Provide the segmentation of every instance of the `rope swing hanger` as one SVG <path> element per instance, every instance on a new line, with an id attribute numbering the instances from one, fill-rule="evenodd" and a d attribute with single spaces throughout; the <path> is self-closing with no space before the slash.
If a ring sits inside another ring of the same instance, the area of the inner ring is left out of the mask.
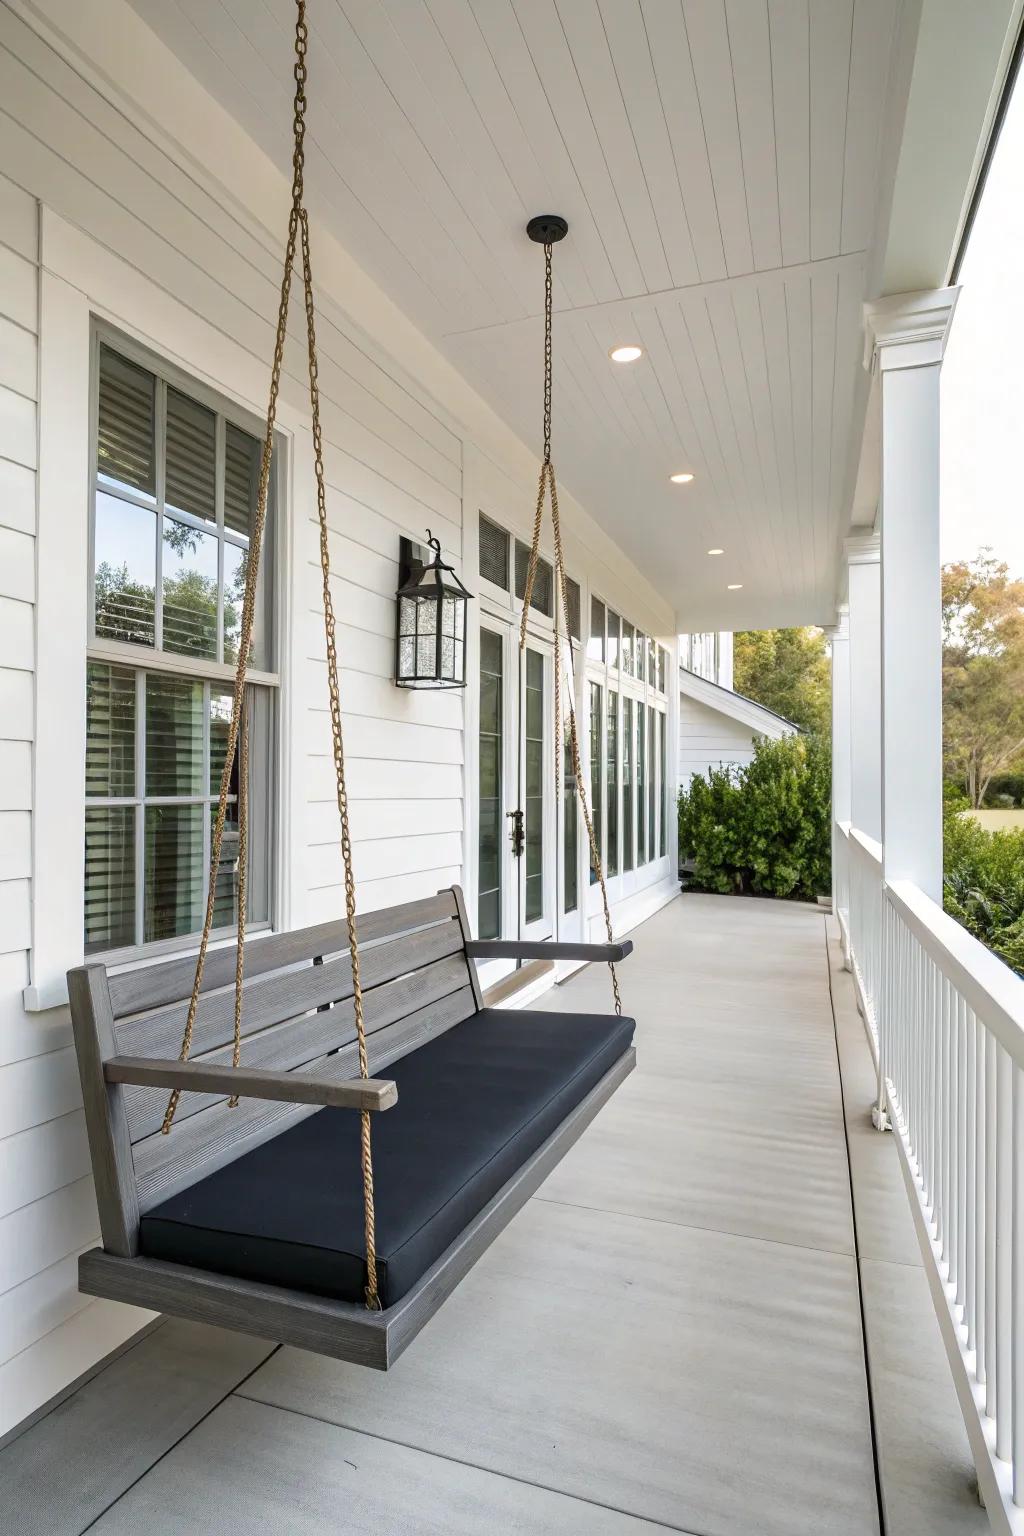
<path id="1" fill-rule="evenodd" d="M 212 839 L 207 906 L 179 1059 L 189 1060 L 207 952 L 214 921 L 216 891 L 234 758 L 241 739 L 238 809 L 239 832 L 237 950 L 234 1009 L 233 1066 L 240 1060 L 248 853 L 248 713 L 245 702 L 247 673 L 254 623 L 257 585 L 268 501 L 276 412 L 283 362 L 292 277 L 297 250 L 301 252 L 309 380 L 332 735 L 340 825 L 354 1014 L 361 1078 L 369 1076 L 356 924 L 356 905 L 336 651 L 336 628 L 331 591 L 329 549 L 308 212 L 304 202 L 304 157 L 308 32 L 305 0 L 296 0 L 293 124 L 292 191 L 256 509 L 247 564 L 239 647 L 227 744 Z M 366 1306 L 379 1311 L 370 1115 L 365 1109 L 361 1113 L 361 1154 L 367 1275 Z M 182 1090 L 172 1091 L 161 1127 L 164 1135 L 170 1131 Z"/>
<path id="2" fill-rule="evenodd" d="M 553 245 L 567 236 L 568 222 L 557 214 L 535 216 L 525 227 L 530 240 L 543 246 L 545 266 L 543 423 L 543 449 L 538 485 L 531 549 L 523 599 L 520 633 L 520 653 L 524 655 L 527 643 L 527 623 L 538 563 L 546 491 L 550 493 L 551 518 L 554 555 L 556 606 L 554 629 L 554 706 L 555 798 L 557 803 L 561 792 L 562 758 L 561 658 L 563 625 L 568 647 L 571 679 L 575 680 L 575 654 L 568 619 L 567 580 L 561 534 L 556 476 L 552 458 L 553 300 Z M 606 882 L 599 847 L 582 775 L 574 695 L 574 682 L 569 683 L 568 706 L 571 762 L 580 806 L 588 836 L 592 862 L 600 887 L 607 939 L 610 945 L 614 940 Z M 622 1004 L 614 962 L 608 961 L 616 1015 L 622 1015 Z"/>

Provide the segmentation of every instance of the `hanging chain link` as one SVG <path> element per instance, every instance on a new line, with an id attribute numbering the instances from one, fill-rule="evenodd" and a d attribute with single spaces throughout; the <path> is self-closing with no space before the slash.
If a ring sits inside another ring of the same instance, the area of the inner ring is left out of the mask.
<path id="1" fill-rule="evenodd" d="M 562 793 L 562 628 L 564 624 L 572 680 L 568 692 L 569 738 L 572 772 L 576 781 L 578 798 L 588 837 L 592 862 L 600 887 L 607 939 L 610 945 L 614 939 L 605 875 L 582 772 L 574 695 L 575 657 L 572 635 L 569 626 L 567 579 L 561 533 L 556 476 L 551 454 L 553 361 L 553 291 L 552 244 L 545 241 L 545 301 L 543 419 L 543 455 L 539 478 L 531 549 L 524 594 L 520 633 L 520 653 L 526 651 L 528 617 L 538 564 L 545 495 L 550 493 L 556 593 L 554 634 L 555 770 L 555 793 L 556 805 Z M 608 962 L 616 1015 L 622 1015 L 622 1003 L 615 964 Z"/>
<path id="2" fill-rule="evenodd" d="M 214 921 L 216 891 L 233 764 L 240 734 L 238 938 L 235 981 L 233 1066 L 240 1061 L 248 850 L 248 712 L 245 706 L 246 673 L 251 648 L 260 558 L 265 528 L 273 450 L 273 438 L 286 338 L 291 283 L 297 247 L 301 247 L 312 425 L 333 748 L 344 874 L 347 925 L 360 1076 L 369 1077 L 356 924 L 356 900 L 346 779 L 330 563 L 308 213 L 304 205 L 304 154 L 308 34 L 305 0 L 296 0 L 293 132 L 292 193 L 256 509 L 247 564 L 240 639 L 227 746 L 212 841 L 207 907 L 179 1060 L 189 1060 L 207 952 Z M 375 1244 L 375 1221 L 370 1112 L 361 1113 L 361 1156 L 367 1272 L 366 1303 L 369 1309 L 380 1310 Z M 171 1094 L 162 1125 L 163 1134 L 169 1133 L 182 1091 L 176 1088 Z"/>

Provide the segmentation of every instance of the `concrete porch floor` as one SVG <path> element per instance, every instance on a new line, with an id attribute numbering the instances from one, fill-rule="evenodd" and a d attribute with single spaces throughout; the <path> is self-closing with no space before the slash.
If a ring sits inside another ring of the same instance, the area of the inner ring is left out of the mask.
<path id="1" fill-rule="evenodd" d="M 684 896 L 633 933 L 636 951 L 621 973 L 626 1010 L 637 1016 L 638 1069 L 388 1377 L 174 1320 L 161 1323 L 0 1452 L 0 1524 L 8 1531 L 66 1536 L 72 1533 L 417 1533 L 633 1536 L 664 1529 L 700 1536 L 981 1536 L 988 1524 L 972 1493 L 973 1473 L 892 1143 L 870 1129 L 871 1060 L 830 926 L 811 908 L 763 901 Z M 605 971 L 593 966 L 546 998 L 548 1008 L 605 1008 L 611 1000 Z"/>

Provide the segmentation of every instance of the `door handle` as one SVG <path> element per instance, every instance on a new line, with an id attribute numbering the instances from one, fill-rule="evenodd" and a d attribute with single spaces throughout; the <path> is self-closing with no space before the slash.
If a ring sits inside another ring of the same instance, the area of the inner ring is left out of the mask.
<path id="1" fill-rule="evenodd" d="M 507 818 L 511 820 L 512 824 L 510 834 L 513 856 L 518 859 L 522 857 L 525 845 L 524 813 L 520 808 L 506 813 Z"/>

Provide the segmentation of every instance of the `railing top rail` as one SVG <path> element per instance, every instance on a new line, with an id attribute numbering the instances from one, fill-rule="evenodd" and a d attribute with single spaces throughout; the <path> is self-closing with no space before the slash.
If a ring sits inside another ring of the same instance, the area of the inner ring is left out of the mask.
<path id="1" fill-rule="evenodd" d="M 1024 1067 L 1024 981 L 1001 960 L 975 938 L 911 881 L 900 880 L 887 883 L 886 890 L 890 902 L 941 972 L 1018 1065 Z"/>
<path id="2" fill-rule="evenodd" d="M 881 867 L 883 860 L 883 849 L 882 844 L 850 824 L 849 837 L 851 841 L 857 844 Z"/>
<path id="3" fill-rule="evenodd" d="M 836 819 L 835 824 L 836 828 L 844 837 L 849 838 L 852 826 L 851 822 Z"/>

